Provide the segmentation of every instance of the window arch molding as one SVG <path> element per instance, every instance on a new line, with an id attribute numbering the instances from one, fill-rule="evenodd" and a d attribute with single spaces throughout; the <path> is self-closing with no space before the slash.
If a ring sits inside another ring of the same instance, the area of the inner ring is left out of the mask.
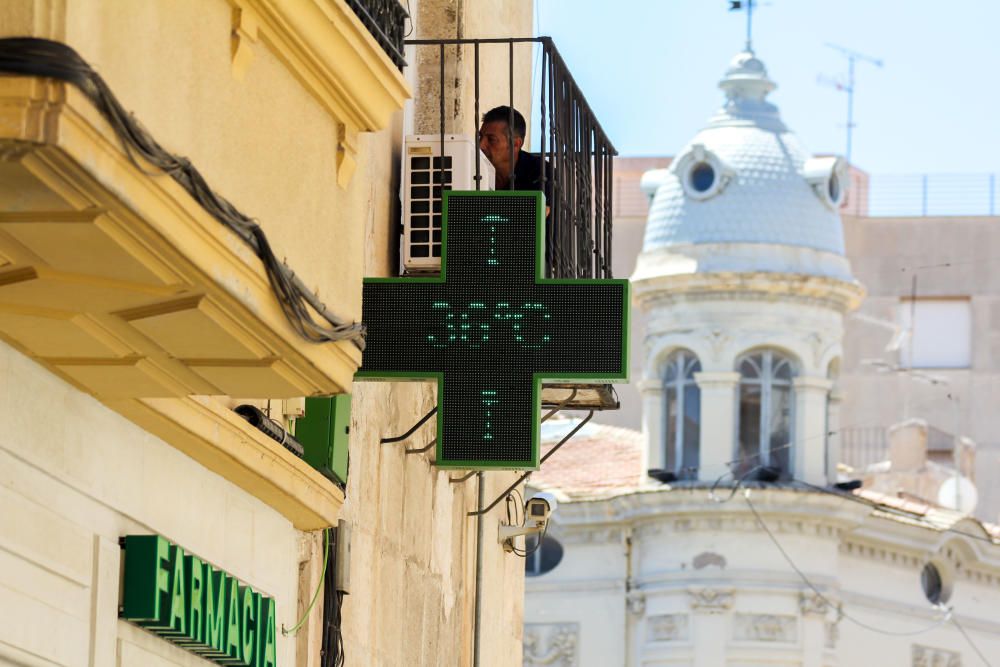
<path id="1" fill-rule="evenodd" d="M 663 358 L 659 366 L 659 377 L 662 383 L 663 397 L 663 425 L 664 469 L 677 475 L 678 479 L 697 479 L 700 461 L 701 395 L 694 375 L 701 371 L 701 364 L 697 354 L 685 348 L 676 348 Z"/>
<path id="2" fill-rule="evenodd" d="M 796 357 L 779 348 L 767 347 L 750 350 L 739 355 L 735 361 L 735 370 L 740 375 L 737 398 L 736 431 L 737 435 L 734 472 L 739 477 L 747 474 L 759 467 L 776 469 L 779 480 L 793 477 L 793 455 L 795 407 L 794 380 L 800 373 L 801 366 Z"/>

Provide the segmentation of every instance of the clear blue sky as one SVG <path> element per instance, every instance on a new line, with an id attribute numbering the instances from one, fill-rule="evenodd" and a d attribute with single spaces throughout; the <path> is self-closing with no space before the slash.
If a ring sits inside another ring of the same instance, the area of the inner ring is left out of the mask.
<path id="1" fill-rule="evenodd" d="M 779 87 L 769 98 L 780 107 L 783 119 L 813 153 L 844 153 L 847 95 L 817 82 L 818 75 L 846 75 L 847 60 L 824 44 L 831 42 L 882 59 L 883 68 L 857 64 L 853 163 L 872 174 L 1000 172 L 1000 2 L 988 0 L 763 0 L 754 11 L 753 46 Z M 674 155 L 707 120 L 724 98 L 716 85 L 731 58 L 744 46 L 746 27 L 744 12 L 729 12 L 727 0 L 536 0 L 537 34 L 551 36 L 620 155 Z"/>

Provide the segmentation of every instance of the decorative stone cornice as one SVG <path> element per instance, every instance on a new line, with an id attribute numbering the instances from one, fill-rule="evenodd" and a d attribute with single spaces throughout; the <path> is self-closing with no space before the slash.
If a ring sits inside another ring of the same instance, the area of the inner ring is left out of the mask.
<path id="1" fill-rule="evenodd" d="M 710 273 L 688 273 L 648 278 L 634 282 L 633 292 L 635 301 L 644 309 L 667 306 L 678 302 L 717 299 L 737 299 L 743 301 L 758 299 L 769 300 L 780 298 L 832 308 L 841 312 L 848 312 L 858 307 L 865 294 L 864 288 L 857 282 L 849 282 L 830 277 L 764 272 L 714 272 Z"/>

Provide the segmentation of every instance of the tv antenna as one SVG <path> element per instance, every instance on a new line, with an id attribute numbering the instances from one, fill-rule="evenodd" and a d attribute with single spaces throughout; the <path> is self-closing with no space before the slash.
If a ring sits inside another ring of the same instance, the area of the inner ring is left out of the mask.
<path id="1" fill-rule="evenodd" d="M 852 146 L 852 136 L 855 125 L 853 119 L 853 105 L 855 85 L 855 63 L 859 61 L 873 65 L 879 68 L 883 67 L 883 60 L 831 43 L 825 45 L 839 52 L 848 59 L 848 72 L 846 82 L 839 78 L 833 78 L 820 75 L 818 82 L 846 92 L 848 101 L 847 112 L 846 137 L 846 146 L 845 157 L 848 163 L 851 164 Z"/>

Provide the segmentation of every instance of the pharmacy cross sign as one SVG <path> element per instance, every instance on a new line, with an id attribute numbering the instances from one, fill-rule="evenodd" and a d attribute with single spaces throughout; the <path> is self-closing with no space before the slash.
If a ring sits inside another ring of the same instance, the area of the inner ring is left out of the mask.
<path id="1" fill-rule="evenodd" d="M 357 380 L 436 379 L 438 395 L 436 466 L 466 469 L 536 469 L 539 464 L 539 427 L 542 380 L 559 381 L 597 380 L 622 381 L 627 375 L 628 282 L 624 280 L 544 279 L 544 198 L 540 192 L 505 191 L 501 192 L 445 192 L 442 229 L 442 266 L 440 278 L 366 278 L 363 290 L 363 320 L 367 328 L 366 346 Z"/>

